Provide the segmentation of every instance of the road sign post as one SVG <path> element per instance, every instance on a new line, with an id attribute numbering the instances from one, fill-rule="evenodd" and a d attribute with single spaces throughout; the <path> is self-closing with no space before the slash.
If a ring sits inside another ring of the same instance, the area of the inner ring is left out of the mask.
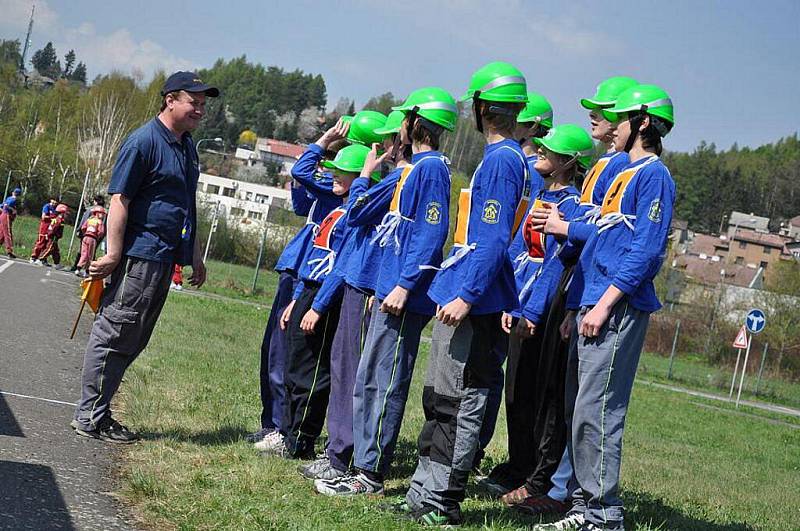
<path id="1" fill-rule="evenodd" d="M 733 343 L 733 347 L 737 349 L 737 356 L 733 376 L 729 393 L 729 400 L 732 400 L 732 397 L 735 385 L 742 349 L 748 347 L 748 341 L 746 327 L 743 325 L 740 329 Z"/>
<path id="2" fill-rule="evenodd" d="M 677 320 L 676 324 L 676 328 L 673 341 L 670 358 L 668 373 L 667 378 L 670 379 L 672 378 L 674 358 L 675 356 L 676 348 L 679 335 L 680 327 L 680 320 Z"/>
<path id="3" fill-rule="evenodd" d="M 748 359 L 753 337 L 751 335 L 748 339 L 748 344 L 746 349 L 744 361 L 741 369 L 741 373 L 738 392 L 736 402 L 736 408 L 738 409 L 740 401 L 747 364 Z"/>
<path id="4" fill-rule="evenodd" d="M 769 345 L 768 343 L 765 343 L 762 355 L 761 361 L 754 393 L 756 395 L 758 395 L 761 380 Z"/>

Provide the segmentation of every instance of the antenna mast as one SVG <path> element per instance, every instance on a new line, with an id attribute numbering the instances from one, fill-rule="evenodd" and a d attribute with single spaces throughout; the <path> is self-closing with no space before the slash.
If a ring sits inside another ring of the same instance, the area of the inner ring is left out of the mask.
<path id="1" fill-rule="evenodd" d="M 19 67 L 21 72 L 24 73 L 25 71 L 25 60 L 29 47 L 31 43 L 31 36 L 33 27 L 34 19 L 35 3 L 32 7 L 31 15 L 25 40 L 23 51 L 22 53 Z"/>

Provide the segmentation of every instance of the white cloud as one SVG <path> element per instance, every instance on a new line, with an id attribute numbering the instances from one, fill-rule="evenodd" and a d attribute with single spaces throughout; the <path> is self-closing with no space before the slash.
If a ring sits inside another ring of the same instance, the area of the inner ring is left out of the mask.
<path id="1" fill-rule="evenodd" d="M 79 59 L 85 62 L 94 73 L 107 72 L 113 70 L 118 70 L 126 72 L 139 71 L 148 76 L 161 68 L 169 73 L 170 71 L 191 69 L 193 65 L 190 61 L 171 53 L 161 45 L 149 39 L 137 41 L 127 29 L 120 29 L 108 34 L 98 34 L 92 24 L 85 23 L 77 28 L 68 30 L 64 33 L 62 43 L 57 49 L 62 50 L 74 49 Z"/>
<path id="2" fill-rule="evenodd" d="M 52 41 L 58 53 L 62 57 L 69 49 L 74 49 L 78 59 L 87 65 L 90 80 L 96 75 L 116 70 L 126 73 L 142 73 L 147 78 L 160 69 L 169 72 L 194 68 L 192 62 L 171 52 L 157 42 L 148 39 L 137 40 L 128 29 L 119 29 L 106 33 L 99 33 L 94 25 L 86 21 L 75 27 L 65 27 L 59 19 L 58 15 L 45 1 L 37 0 L 32 43 L 33 50 L 39 49 L 48 41 Z M 32 0 L 0 0 L 0 29 L 10 38 L 18 37 L 22 41 L 26 32 L 32 4 Z"/>

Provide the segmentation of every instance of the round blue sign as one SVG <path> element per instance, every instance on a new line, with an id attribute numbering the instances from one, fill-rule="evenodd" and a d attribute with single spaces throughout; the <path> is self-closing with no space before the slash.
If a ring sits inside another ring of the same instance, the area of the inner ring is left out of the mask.
<path id="1" fill-rule="evenodd" d="M 749 332 L 756 334 L 760 333 L 764 329 L 766 322 L 766 318 L 765 314 L 762 310 L 758 309 L 751 309 L 747 314 L 745 321 L 745 324 Z"/>

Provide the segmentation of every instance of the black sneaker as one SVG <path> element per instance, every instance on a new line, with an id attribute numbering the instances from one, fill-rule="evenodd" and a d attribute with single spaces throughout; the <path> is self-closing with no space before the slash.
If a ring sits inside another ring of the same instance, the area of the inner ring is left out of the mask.
<path id="1" fill-rule="evenodd" d="M 121 444 L 129 444 L 138 440 L 139 436 L 131 431 L 126 427 L 115 420 L 110 418 L 100 422 L 102 423 L 94 430 L 85 430 L 74 420 L 70 423 L 77 435 L 84 437 L 97 439 L 109 442 Z"/>
<path id="2" fill-rule="evenodd" d="M 15 254 L 11 252 L 7 252 L 9 253 L 6 253 L 8 258 L 11 259 L 15 259 L 17 258 Z"/>
<path id="3" fill-rule="evenodd" d="M 425 505 L 420 509 L 413 512 L 408 516 L 422 526 L 429 527 L 441 527 L 446 528 L 459 527 L 463 522 L 463 518 L 460 509 L 456 508 L 450 511 L 443 511 L 437 508 Z"/>

